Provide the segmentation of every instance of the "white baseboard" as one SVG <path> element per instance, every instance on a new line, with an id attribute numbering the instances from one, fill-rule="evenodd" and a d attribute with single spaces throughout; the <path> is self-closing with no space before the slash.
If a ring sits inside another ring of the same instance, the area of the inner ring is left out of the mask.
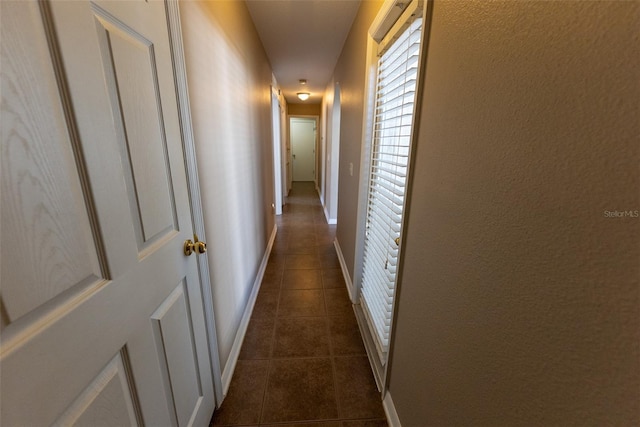
<path id="1" fill-rule="evenodd" d="M 252 289 L 239 326 L 226 364 L 222 374 L 223 399 L 226 397 L 237 362 L 244 339 L 257 297 L 260 287 L 269 259 L 270 254 L 274 243 L 277 232 L 277 225 L 274 226 L 259 269 L 253 284 Z"/>
<path id="2" fill-rule="evenodd" d="M 328 212 L 327 207 L 323 205 L 324 207 L 323 211 L 328 224 L 333 225 L 337 224 L 337 218 L 330 218 L 330 216 Z"/>
<path id="3" fill-rule="evenodd" d="M 353 302 L 354 291 L 353 288 L 353 284 L 349 275 L 347 266 L 343 256 L 342 250 L 341 250 L 337 236 L 334 241 L 334 245 L 338 256 L 341 268 L 346 285 L 349 295 L 350 300 Z"/>
<path id="4" fill-rule="evenodd" d="M 387 391 L 383 400 L 383 406 L 389 427 L 402 427 L 397 413 L 390 394 L 389 391 Z"/>

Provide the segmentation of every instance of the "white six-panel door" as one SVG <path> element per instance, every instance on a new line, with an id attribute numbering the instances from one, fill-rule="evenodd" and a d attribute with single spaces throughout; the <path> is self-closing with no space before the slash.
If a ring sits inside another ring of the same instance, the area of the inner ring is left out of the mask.
<path id="1" fill-rule="evenodd" d="M 1 12 L 1 212 L 0 325 L 1 424 L 5 426 L 76 425 L 138 425 L 161 426 L 206 425 L 213 411 L 214 400 L 201 294 L 194 255 L 183 255 L 183 241 L 193 238 L 164 2 L 130 1 L 104 1 L 0 2 Z"/>
<path id="2" fill-rule="evenodd" d="M 316 132 L 316 123 L 315 119 L 307 118 L 290 118 L 290 134 L 292 151 L 293 171 L 293 181 L 315 181 L 315 154 Z"/>

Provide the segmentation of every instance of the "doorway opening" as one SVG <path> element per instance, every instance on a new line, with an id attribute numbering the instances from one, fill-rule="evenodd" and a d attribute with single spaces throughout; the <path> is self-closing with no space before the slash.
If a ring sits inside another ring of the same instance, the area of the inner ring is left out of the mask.
<path id="1" fill-rule="evenodd" d="M 290 117 L 289 129 L 290 133 L 291 159 L 291 173 L 292 181 L 311 182 L 317 182 L 316 154 L 317 136 L 317 117 Z"/>

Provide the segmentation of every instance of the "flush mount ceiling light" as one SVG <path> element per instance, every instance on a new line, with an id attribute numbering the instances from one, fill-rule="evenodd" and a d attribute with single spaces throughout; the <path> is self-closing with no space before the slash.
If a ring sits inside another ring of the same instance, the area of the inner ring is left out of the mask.
<path id="1" fill-rule="evenodd" d="M 307 80 L 305 79 L 300 79 L 299 82 L 301 85 L 305 85 L 307 84 Z"/>
<path id="2" fill-rule="evenodd" d="M 310 93 L 306 92 L 298 92 L 297 95 L 298 98 L 303 101 L 307 100 L 310 96 Z"/>

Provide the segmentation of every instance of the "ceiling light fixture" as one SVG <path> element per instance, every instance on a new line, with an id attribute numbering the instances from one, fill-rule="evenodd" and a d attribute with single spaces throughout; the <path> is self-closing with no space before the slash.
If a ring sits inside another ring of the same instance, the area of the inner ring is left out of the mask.
<path id="1" fill-rule="evenodd" d="M 305 85 L 307 84 L 307 80 L 305 79 L 300 79 L 299 82 L 301 85 Z"/>
<path id="2" fill-rule="evenodd" d="M 298 91 L 297 96 L 300 100 L 305 101 L 310 97 L 310 93 L 306 92 L 299 92 Z"/>

